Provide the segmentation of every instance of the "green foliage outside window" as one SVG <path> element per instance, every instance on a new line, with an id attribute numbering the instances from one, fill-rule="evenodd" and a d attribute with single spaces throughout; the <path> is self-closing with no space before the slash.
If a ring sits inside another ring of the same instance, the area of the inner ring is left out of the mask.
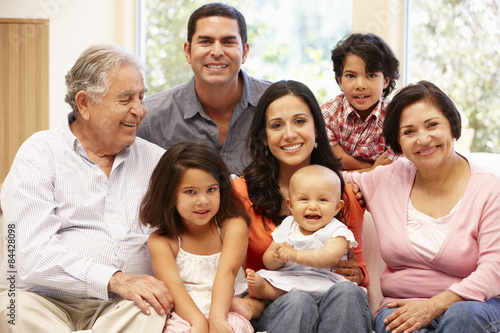
<path id="1" fill-rule="evenodd" d="M 500 2 L 496 0 L 412 0 L 410 15 L 410 54 L 409 71 L 412 82 L 424 79 L 435 83 L 452 98 L 466 120 L 464 125 L 473 130 L 475 134 L 470 147 L 471 151 L 479 151 L 500 153 L 500 96 L 496 88 L 500 78 L 500 26 L 499 22 Z M 250 52 L 248 59 L 242 68 L 252 76 L 273 81 L 284 79 L 296 79 L 308 85 L 321 103 L 335 96 L 338 92 L 331 65 L 330 50 L 339 40 L 350 32 L 352 3 L 342 0 L 315 0 L 313 6 L 305 6 L 303 0 L 223 0 L 243 13 L 247 21 Z M 204 0 L 146 0 L 146 60 L 148 71 L 146 80 L 150 95 L 191 79 L 192 72 L 183 52 L 188 18 L 195 9 L 210 1 Z"/>
<path id="2" fill-rule="evenodd" d="M 250 49 L 249 57 L 242 67 L 246 72 L 255 77 L 272 81 L 284 79 L 295 79 L 307 84 L 316 95 L 320 103 L 332 98 L 339 92 L 334 77 L 330 55 L 330 51 L 339 40 L 350 32 L 352 12 L 352 5 L 349 1 L 339 0 L 316 0 L 312 3 L 307 3 L 301 0 L 228 0 L 223 2 L 235 7 L 244 15 L 247 22 L 248 38 Z M 193 75 L 191 69 L 184 56 L 183 45 L 186 40 L 187 24 L 190 15 L 198 7 L 211 1 L 203 0 L 146 0 L 146 54 L 148 95 L 173 87 L 190 79 Z"/>
<path id="3" fill-rule="evenodd" d="M 410 16 L 413 21 L 410 28 L 412 52 L 410 71 L 413 82 L 423 79 L 433 82 L 452 98 L 459 110 L 468 120 L 467 126 L 475 131 L 470 151 L 500 153 L 500 95 L 497 90 L 500 79 L 500 2 L 496 0 L 413 0 Z"/>
<path id="4" fill-rule="evenodd" d="M 199 7 L 208 2 L 201 0 L 146 0 L 146 45 L 145 49 L 146 55 L 147 74 L 146 78 L 148 89 L 148 95 L 173 87 L 190 79 L 193 74 L 190 66 L 186 61 L 183 49 L 183 45 L 187 38 L 187 22 L 192 12 Z M 230 4 L 238 8 L 238 4 L 244 2 L 244 0 L 239 1 L 234 1 Z"/>

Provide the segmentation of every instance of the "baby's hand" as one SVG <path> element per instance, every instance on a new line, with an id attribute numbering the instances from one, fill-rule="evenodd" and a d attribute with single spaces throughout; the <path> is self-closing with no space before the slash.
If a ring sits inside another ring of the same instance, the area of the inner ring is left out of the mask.
<path id="1" fill-rule="evenodd" d="M 292 263 L 296 262 L 297 256 L 297 251 L 293 246 L 286 242 L 285 242 L 278 244 L 275 251 L 277 258 L 283 262 L 292 262 Z"/>
<path id="2" fill-rule="evenodd" d="M 273 255 L 274 260 L 278 261 L 276 262 L 284 263 L 284 262 L 281 258 L 278 252 L 278 246 L 280 245 L 277 245 L 274 250 Z"/>

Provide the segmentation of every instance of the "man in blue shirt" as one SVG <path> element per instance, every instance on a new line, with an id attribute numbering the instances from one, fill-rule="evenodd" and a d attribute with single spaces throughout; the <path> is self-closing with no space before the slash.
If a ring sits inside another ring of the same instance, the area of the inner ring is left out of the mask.
<path id="1" fill-rule="evenodd" d="M 246 23 L 242 14 L 232 7 L 221 3 L 210 3 L 197 9 L 191 16 L 188 23 L 188 39 L 183 46 L 187 62 L 191 65 L 194 75 L 190 81 L 154 95 L 146 99 L 148 113 L 136 135 L 167 149 L 179 142 L 190 140 L 206 142 L 219 151 L 231 172 L 239 175 L 250 162 L 249 158 L 245 151 L 245 141 L 255 108 L 262 94 L 271 83 L 250 77 L 240 67 L 245 63 L 249 50 L 249 45 L 247 41 Z"/>

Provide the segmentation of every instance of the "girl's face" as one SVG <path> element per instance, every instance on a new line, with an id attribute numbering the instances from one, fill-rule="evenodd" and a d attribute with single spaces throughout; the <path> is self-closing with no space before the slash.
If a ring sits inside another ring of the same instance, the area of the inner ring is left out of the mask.
<path id="1" fill-rule="evenodd" d="M 186 170 L 182 176 L 177 192 L 176 208 L 184 223 L 187 228 L 205 225 L 211 222 L 219 209 L 220 201 L 220 190 L 218 181 L 209 173 L 200 169 L 193 168 Z"/>
<path id="2" fill-rule="evenodd" d="M 403 109 L 400 117 L 398 141 L 401 147 L 403 153 L 418 169 L 428 167 L 435 168 L 446 162 L 454 153 L 454 139 L 452 133 L 450 122 L 438 108 L 424 101 L 415 103 Z"/>
<path id="3" fill-rule="evenodd" d="M 280 165 L 287 166 L 294 166 L 302 167 L 311 163 L 311 154 L 314 148 L 316 137 L 316 131 L 313 116 L 307 104 L 299 97 L 292 95 L 286 95 L 276 100 L 269 105 L 266 114 L 266 137 L 264 140 L 264 144 L 269 147 L 270 152 L 278 159 Z"/>

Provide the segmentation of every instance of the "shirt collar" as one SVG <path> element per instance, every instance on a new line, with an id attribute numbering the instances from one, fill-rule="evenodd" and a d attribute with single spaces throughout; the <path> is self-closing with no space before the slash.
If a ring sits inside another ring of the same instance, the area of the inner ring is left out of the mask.
<path id="1" fill-rule="evenodd" d="M 73 111 L 71 111 L 67 116 L 66 121 L 64 124 L 64 138 L 67 143 L 72 147 L 75 152 L 80 153 L 78 147 L 82 148 L 81 147 L 81 146 L 78 139 L 77 138 L 73 133 L 70 128 L 70 126 L 76 119 L 76 118 Z"/>
<path id="2" fill-rule="evenodd" d="M 196 93 L 195 82 L 195 76 L 193 75 L 190 80 L 186 84 L 186 88 L 187 92 L 185 95 L 185 100 L 184 107 L 185 105 L 184 115 L 184 119 L 188 119 L 194 117 L 198 113 L 205 117 L 209 117 L 205 113 L 199 100 Z"/>
<path id="3" fill-rule="evenodd" d="M 72 110 L 67 117 L 67 121 L 64 125 L 65 139 L 67 143 L 71 146 L 76 153 L 90 160 L 88 156 L 77 137 L 74 135 L 70 128 L 70 124 L 77 120 Z M 132 146 L 128 146 L 115 155 L 115 160 L 114 164 L 118 165 L 117 161 L 122 161 L 126 159 L 130 155 L 131 147 Z M 135 145 L 135 141 L 134 143 L 131 145 Z"/>
<path id="4" fill-rule="evenodd" d="M 365 121 L 371 118 L 375 118 L 377 120 L 382 120 L 382 122 L 385 115 L 386 104 L 388 103 L 388 99 L 387 98 L 382 96 L 377 104 L 375 108 L 367 118 Z M 360 118 L 359 114 L 357 112 L 348 101 L 345 97 L 345 95 L 344 94 L 343 103 L 343 107 L 346 112 L 347 117 L 351 117 Z"/>
<path id="5" fill-rule="evenodd" d="M 184 119 L 188 119 L 193 117 L 197 114 L 201 114 L 204 118 L 209 119 L 204 110 L 200 102 L 196 93 L 195 82 L 195 76 L 193 75 L 191 79 L 186 83 L 187 92 L 185 96 L 185 106 Z M 249 104 L 256 106 L 260 98 L 259 94 L 255 90 L 252 90 L 249 83 L 249 79 L 248 75 L 241 68 L 238 77 L 242 79 L 242 94 L 240 100 L 238 104 L 241 110 L 246 109 Z"/>
<path id="6" fill-rule="evenodd" d="M 259 94 L 255 91 L 255 89 L 252 90 L 249 83 L 249 76 L 242 70 L 240 70 L 239 77 L 241 77 L 242 81 L 242 95 L 240 101 L 240 105 L 242 109 L 246 109 L 247 108 L 249 103 L 250 105 L 256 106 L 260 98 Z"/>

